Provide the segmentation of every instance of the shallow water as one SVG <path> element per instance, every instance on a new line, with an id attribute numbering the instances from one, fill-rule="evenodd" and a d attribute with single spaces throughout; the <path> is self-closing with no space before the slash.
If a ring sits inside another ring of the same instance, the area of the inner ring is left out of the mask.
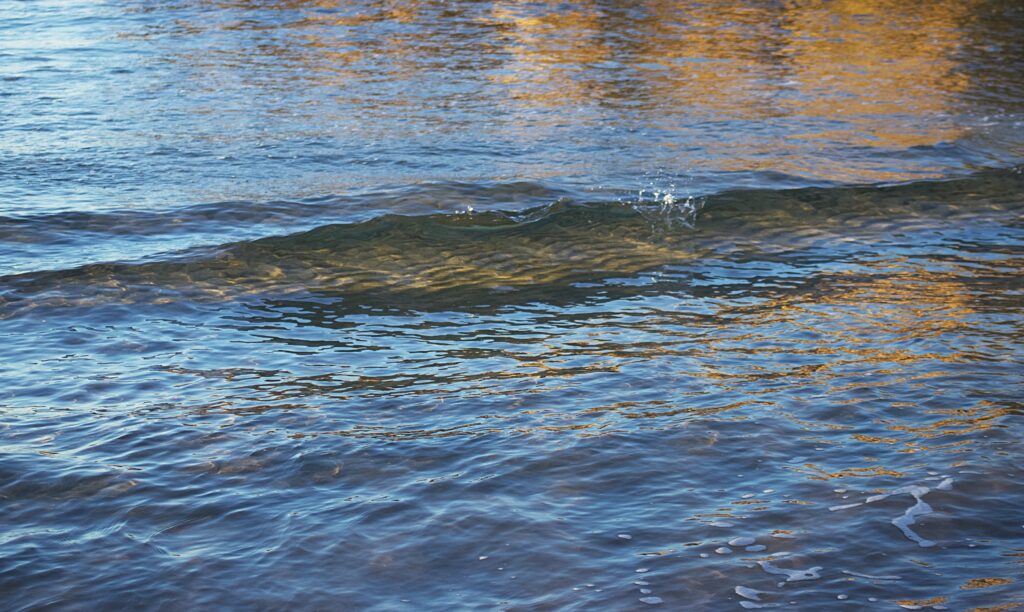
<path id="1" fill-rule="evenodd" d="M 669 3 L 362 3 L 181 0 L 173 3 L 32 2 L 0 4 L 0 598 L 5 608 L 594 609 L 866 608 L 954 609 L 1024 605 L 1024 471 L 1021 467 L 1024 378 L 1024 10 L 1015 2 Z"/>

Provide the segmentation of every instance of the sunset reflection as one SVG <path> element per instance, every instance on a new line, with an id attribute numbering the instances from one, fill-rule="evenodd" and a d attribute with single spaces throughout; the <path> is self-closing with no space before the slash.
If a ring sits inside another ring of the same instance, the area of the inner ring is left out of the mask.
<path id="1" fill-rule="evenodd" d="M 453 129 L 500 108 L 503 112 L 474 135 L 485 142 L 511 142 L 523 148 L 542 138 L 571 138 L 595 148 L 633 141 L 631 134 L 645 132 L 652 162 L 723 172 L 766 171 L 855 182 L 896 181 L 939 173 L 940 167 L 891 165 L 893 151 L 941 149 L 971 136 L 973 122 L 961 120 L 965 110 L 985 102 L 987 89 L 998 86 L 998 78 L 970 69 L 971 29 L 979 3 L 947 0 L 926 4 L 890 0 L 792 1 L 778 4 L 642 2 L 525 3 L 508 0 L 476 5 L 425 0 L 408 3 L 383 2 L 357 7 L 338 2 L 209 1 L 209 5 L 243 12 L 240 18 L 220 22 L 222 29 L 248 28 L 244 15 L 279 14 L 279 29 L 253 31 L 257 46 L 181 52 L 211 89 L 236 81 L 245 70 L 246 87 L 255 88 L 255 105 L 241 112 L 259 114 L 274 92 L 286 90 L 297 103 L 276 109 L 313 119 L 320 135 L 379 137 L 384 130 L 414 138 L 427 133 L 458 135 Z M 606 126 L 610 140 L 575 132 L 586 127 Z M 442 126 L 432 113 L 441 107 L 450 113 Z M 547 176 L 553 169 L 534 169 L 534 176 Z M 252 67 L 267 68 L 253 79 Z"/>

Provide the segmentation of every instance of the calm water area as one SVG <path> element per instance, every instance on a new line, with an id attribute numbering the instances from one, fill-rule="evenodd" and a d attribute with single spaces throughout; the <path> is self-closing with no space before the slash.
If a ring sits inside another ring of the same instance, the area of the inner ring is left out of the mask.
<path id="1" fill-rule="evenodd" d="M 0 0 L 0 610 L 621 610 L 840 609 L 1009 610 L 1024 604 L 1024 4 L 1016 0 L 876 0 L 682 1 Z"/>

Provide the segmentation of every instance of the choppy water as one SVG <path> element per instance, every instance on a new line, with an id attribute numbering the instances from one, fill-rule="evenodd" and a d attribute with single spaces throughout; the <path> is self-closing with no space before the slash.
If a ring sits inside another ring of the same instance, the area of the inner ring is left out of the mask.
<path id="1" fill-rule="evenodd" d="M 556 3 L 551 2 L 0 2 L 0 601 L 3 609 L 672 609 L 813 608 L 1004 609 L 1024 605 L 1024 171 L 1024 9 L 1016 2 Z"/>

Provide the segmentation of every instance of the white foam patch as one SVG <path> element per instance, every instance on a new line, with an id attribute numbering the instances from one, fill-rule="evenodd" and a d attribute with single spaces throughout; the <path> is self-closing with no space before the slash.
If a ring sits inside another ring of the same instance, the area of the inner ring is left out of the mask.
<path id="1" fill-rule="evenodd" d="M 756 539 L 752 537 L 746 536 L 741 536 L 732 539 L 728 541 L 728 545 L 735 547 L 740 547 L 752 545 L 756 543 Z"/>
<path id="2" fill-rule="evenodd" d="M 640 602 L 651 605 L 655 605 L 663 603 L 663 601 L 660 597 L 652 596 L 646 596 L 648 597 L 643 597 L 639 599 Z"/>
<path id="3" fill-rule="evenodd" d="M 739 602 L 742 608 L 749 609 L 772 608 L 779 607 L 779 604 L 775 603 L 758 603 L 746 600 L 742 600 Z"/>
<path id="4" fill-rule="evenodd" d="M 759 561 L 757 562 L 768 574 L 782 575 L 786 576 L 785 582 L 794 582 L 811 580 L 815 580 L 820 578 L 819 570 L 824 569 L 819 566 L 813 567 L 806 570 L 794 570 L 779 568 L 766 561 Z"/>
<path id="5" fill-rule="evenodd" d="M 744 598 L 755 601 L 760 601 L 760 594 L 771 594 L 770 592 L 762 591 L 740 585 L 734 588 L 736 594 Z"/>
<path id="6" fill-rule="evenodd" d="M 846 504 L 842 505 L 838 505 L 829 507 L 829 511 L 835 511 L 847 509 L 863 505 L 864 502 L 858 502 L 854 503 Z"/>
<path id="7" fill-rule="evenodd" d="M 933 513 L 932 507 L 926 502 L 922 498 L 933 490 L 927 486 L 919 485 L 908 485 L 894 489 L 890 492 L 867 497 L 863 503 L 868 504 L 883 500 L 895 495 L 908 494 L 915 498 L 915 503 L 900 516 L 892 519 L 891 523 L 899 529 L 909 539 L 922 547 L 933 547 L 936 543 L 921 536 L 911 529 L 920 517 Z M 935 486 L 935 490 L 951 490 L 954 480 L 948 477 Z M 834 511 L 854 507 L 861 504 L 857 503 L 830 507 L 829 511 Z"/>
<path id="8" fill-rule="evenodd" d="M 902 576 L 888 575 L 871 575 L 853 571 L 843 570 L 843 573 L 851 576 L 874 580 L 882 580 L 891 581 L 902 580 Z"/>

